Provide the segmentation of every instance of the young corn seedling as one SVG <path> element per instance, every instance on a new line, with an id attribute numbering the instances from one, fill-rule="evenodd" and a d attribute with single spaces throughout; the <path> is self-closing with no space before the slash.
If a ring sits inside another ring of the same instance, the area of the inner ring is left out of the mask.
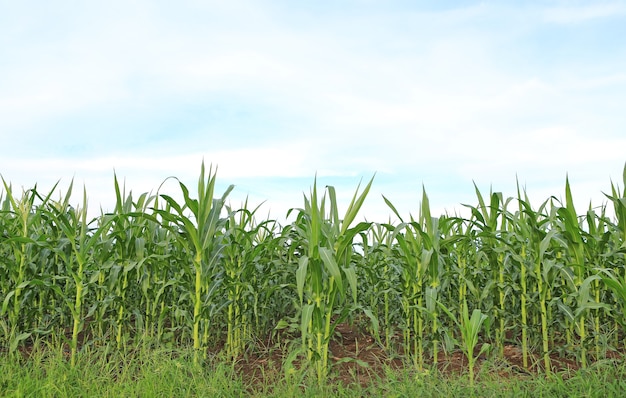
<path id="1" fill-rule="evenodd" d="M 477 355 L 474 354 L 479 338 L 479 334 L 483 323 L 489 319 L 488 315 L 484 314 L 478 309 L 474 309 L 470 318 L 467 303 L 463 303 L 463 309 L 460 315 L 460 320 L 448 309 L 442 303 L 438 302 L 439 307 L 443 310 L 458 327 L 461 334 L 461 344 L 468 361 L 468 369 L 470 386 L 474 386 L 474 368 L 476 359 L 489 348 L 489 344 L 485 343 L 481 347 Z"/>

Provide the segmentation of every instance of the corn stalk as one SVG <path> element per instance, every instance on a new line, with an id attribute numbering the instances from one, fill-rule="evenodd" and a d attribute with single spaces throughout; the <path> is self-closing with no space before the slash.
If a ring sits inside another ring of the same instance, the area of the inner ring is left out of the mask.
<path id="1" fill-rule="evenodd" d="M 330 340 L 337 324 L 345 319 L 357 305 L 357 283 L 355 266 L 352 262 L 353 244 L 354 237 L 369 227 L 370 223 L 362 222 L 351 228 L 352 224 L 370 189 L 373 177 L 359 196 L 356 190 L 343 219 L 339 219 L 338 206 L 334 187 L 327 187 L 329 202 L 328 216 L 326 212 L 326 196 L 318 197 L 316 180 L 309 197 L 304 196 L 305 208 L 299 210 L 296 222 L 297 231 L 305 246 L 305 251 L 299 259 L 296 274 L 296 285 L 301 308 L 301 324 L 302 348 L 307 355 L 307 360 L 313 364 L 316 372 L 318 384 L 322 385 L 326 379 L 330 367 L 328 357 Z M 350 292 L 353 299 L 353 306 L 344 305 Z M 367 309 L 366 313 L 374 322 L 378 322 Z M 333 319 L 337 309 L 338 317 Z"/>
<path id="2" fill-rule="evenodd" d="M 194 278 L 192 298 L 193 312 L 193 331 L 194 363 L 198 365 L 202 347 L 208 336 L 208 317 L 205 312 L 208 308 L 210 311 L 215 304 L 212 300 L 217 287 L 220 283 L 218 263 L 222 248 L 221 242 L 222 228 L 225 220 L 220 218 L 220 214 L 227 196 L 235 186 L 230 185 L 220 199 L 213 198 L 215 188 L 216 174 L 211 167 L 205 179 L 205 167 L 203 161 L 197 187 L 198 199 L 190 198 L 189 190 L 182 182 L 178 181 L 183 197 L 184 203 L 182 207 L 171 196 L 164 194 L 159 195 L 173 211 L 167 212 L 156 208 L 156 213 L 166 222 L 177 227 L 178 240 L 192 256 L 191 262 Z M 200 325 L 203 320 L 205 324 L 205 332 L 201 341 Z"/>

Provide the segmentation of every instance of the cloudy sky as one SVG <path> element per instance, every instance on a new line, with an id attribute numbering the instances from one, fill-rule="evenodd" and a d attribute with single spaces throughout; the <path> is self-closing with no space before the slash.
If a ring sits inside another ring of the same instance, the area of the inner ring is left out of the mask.
<path id="1" fill-rule="evenodd" d="M 385 222 L 390 214 L 380 194 L 390 199 L 403 214 L 417 214 L 423 184 L 436 212 L 454 212 L 463 203 L 476 204 L 473 182 L 486 194 L 491 188 L 513 197 L 516 177 L 538 204 L 552 195 L 562 196 L 567 172 L 579 206 L 601 204 L 613 181 L 621 185 L 626 153 L 626 1 L 331 1 L 239 0 L 217 1 L 0 1 L 0 174 L 16 188 L 38 186 L 45 190 L 59 179 L 62 192 L 73 178 L 77 186 L 86 185 L 90 208 L 111 208 L 114 200 L 113 170 L 135 194 L 155 190 L 166 177 L 174 175 L 193 188 L 202 162 L 217 165 L 220 189 L 236 184 L 231 200 L 236 207 L 246 196 L 275 217 L 282 217 L 288 208 L 302 206 L 302 192 L 308 192 L 317 173 L 319 186 L 334 185 L 346 204 L 362 178 L 364 184 L 376 173 L 373 187 L 363 210 L 367 218 Z M 163 190 L 176 191 L 175 183 L 167 182 Z"/>

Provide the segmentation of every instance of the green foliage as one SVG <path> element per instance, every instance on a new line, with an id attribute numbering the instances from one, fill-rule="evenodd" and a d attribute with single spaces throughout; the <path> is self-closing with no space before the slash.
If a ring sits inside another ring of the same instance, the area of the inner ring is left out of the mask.
<path id="1" fill-rule="evenodd" d="M 369 228 L 369 223 L 363 222 L 351 227 L 371 187 L 372 179 L 360 195 L 356 191 L 347 209 L 344 218 L 340 219 L 335 191 L 333 187 L 327 187 L 329 204 L 326 214 L 326 195 L 318 199 L 317 184 L 314 183 L 310 196 L 304 198 L 304 209 L 299 209 L 294 227 L 304 251 L 299 259 L 296 274 L 296 284 L 301 312 L 300 330 L 302 342 L 302 351 L 306 353 L 306 359 L 314 365 L 318 381 L 321 386 L 325 380 L 329 369 L 329 344 L 337 324 L 347 318 L 358 306 L 356 267 L 353 261 L 353 238 Z M 352 295 L 352 305 L 346 302 L 348 295 Z M 372 317 L 374 328 L 378 329 L 377 320 Z"/>
<path id="2" fill-rule="evenodd" d="M 316 180 L 302 208 L 289 210 L 290 223 L 284 226 L 273 220 L 258 220 L 259 208 L 245 203 L 238 209 L 225 202 L 233 187 L 216 196 L 216 170 L 202 165 L 195 195 L 182 182 L 174 179 L 180 200 L 164 193 L 132 195 L 114 177 L 115 209 L 88 220 L 86 188 L 79 204 L 71 203 L 72 183 L 62 196 L 56 184 L 45 196 L 34 187 L 17 194 L 6 180 L 0 190 L 0 350 L 12 356 L 35 342 L 58 338 L 67 346 L 70 366 L 80 364 L 82 351 L 112 343 L 124 353 L 142 346 L 167 347 L 192 345 L 196 364 L 210 352 L 222 351 L 233 364 L 262 344 L 291 346 L 285 368 L 288 373 L 312 369 L 318 384 L 323 385 L 332 368 L 331 341 L 339 338 L 337 325 L 347 323 L 371 334 L 390 356 L 399 355 L 421 373 L 435 364 L 461 340 L 465 349 L 480 342 L 494 346 L 493 356 L 502 357 L 505 345 L 521 345 L 525 368 L 538 367 L 548 373 L 553 370 L 552 355 L 574 358 L 582 368 L 605 358 L 609 352 L 623 350 L 626 309 L 626 195 L 617 185 L 611 184 L 608 206 L 591 207 L 582 215 L 576 212 L 569 178 L 565 182 L 565 202 L 551 196 L 537 207 L 532 206 L 525 191 L 519 187 L 516 198 L 506 198 L 497 191 L 484 196 L 476 186 L 476 206 L 467 205 L 467 217 L 431 214 L 430 201 L 424 189 L 415 217 L 400 214 L 389 199 L 382 198 L 399 222 L 378 223 L 361 221 L 358 215 L 374 181 L 370 180 L 361 192 L 358 187 L 343 213 L 332 185 L 319 192 Z M 541 356 L 541 364 L 532 363 L 533 353 Z"/>

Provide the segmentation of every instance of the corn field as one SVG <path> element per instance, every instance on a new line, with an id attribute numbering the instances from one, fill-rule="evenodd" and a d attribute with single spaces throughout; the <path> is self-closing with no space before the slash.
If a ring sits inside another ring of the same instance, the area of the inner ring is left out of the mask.
<path id="1" fill-rule="evenodd" d="M 399 355 L 418 370 L 437 364 L 443 354 L 462 349 L 473 368 L 474 348 L 502 357 L 506 344 L 520 347 L 525 367 L 536 367 L 549 374 L 554 357 L 567 357 L 584 367 L 625 348 L 626 296 L 626 167 L 623 186 L 611 182 L 604 206 L 575 209 L 569 181 L 565 180 L 564 202 L 552 196 L 536 207 L 521 187 L 513 199 L 494 191 L 485 196 L 476 188 L 476 206 L 468 206 L 468 216 L 432 215 L 426 190 L 413 215 L 400 214 L 389 199 L 384 199 L 398 223 L 357 222 L 373 181 L 358 189 L 342 215 L 334 187 L 318 189 L 316 181 L 300 207 L 290 209 L 286 225 L 257 217 L 258 207 L 231 208 L 227 198 L 233 187 L 215 193 L 216 171 L 202 166 L 195 190 L 174 179 L 183 200 L 159 193 L 134 195 L 113 179 L 116 202 L 113 211 L 88 220 L 86 191 L 81 204 L 70 203 L 73 187 L 64 192 L 39 192 L 36 187 L 18 192 L 4 179 L 0 196 L 0 349 L 3 355 L 17 355 L 23 347 L 53 340 L 68 346 L 68 360 L 74 365 L 82 347 L 113 344 L 122 351 L 141 345 L 194 346 L 195 361 L 201 363 L 211 348 L 234 360 L 268 339 L 286 339 L 290 358 L 307 365 L 322 383 L 333 364 L 328 350 L 338 324 L 351 322 L 368 331 L 387 352 Z"/>

